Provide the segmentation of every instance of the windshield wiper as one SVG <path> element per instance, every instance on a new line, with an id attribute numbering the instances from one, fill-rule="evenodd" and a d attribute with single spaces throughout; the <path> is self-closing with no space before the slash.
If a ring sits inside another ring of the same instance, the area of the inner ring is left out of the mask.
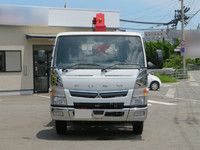
<path id="1" fill-rule="evenodd" d="M 68 71 L 67 70 L 77 66 L 82 66 L 80 65 L 84 66 L 82 65 L 87 66 L 101 66 L 98 64 L 94 64 L 90 63 L 92 64 L 88 63 L 88 64 L 83 63 L 79 63 L 77 64 L 76 64 L 69 66 L 65 68 L 62 68 L 63 72 L 64 70 Z"/>
<path id="2" fill-rule="evenodd" d="M 133 63 L 134 64 L 130 63 L 116 63 L 118 64 L 114 64 L 105 68 L 104 67 L 101 71 L 103 72 L 108 70 L 107 69 L 113 68 L 114 67 L 118 65 L 135 65 L 139 66 L 139 64 Z"/>

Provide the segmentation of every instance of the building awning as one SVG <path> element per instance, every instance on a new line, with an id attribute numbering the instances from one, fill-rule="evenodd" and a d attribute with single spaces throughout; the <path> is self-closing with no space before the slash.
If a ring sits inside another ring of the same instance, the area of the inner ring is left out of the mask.
<path id="1" fill-rule="evenodd" d="M 37 34 L 26 34 L 26 39 L 55 39 L 56 37 L 56 35 L 51 35 Z"/>

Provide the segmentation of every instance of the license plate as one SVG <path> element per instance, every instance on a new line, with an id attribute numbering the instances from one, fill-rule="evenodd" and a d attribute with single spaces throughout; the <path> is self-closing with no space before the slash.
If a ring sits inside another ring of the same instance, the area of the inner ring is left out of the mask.
<path id="1" fill-rule="evenodd" d="M 78 119 L 78 118 L 81 119 L 88 119 L 92 118 L 92 110 L 76 109 L 75 110 L 75 118 Z"/>

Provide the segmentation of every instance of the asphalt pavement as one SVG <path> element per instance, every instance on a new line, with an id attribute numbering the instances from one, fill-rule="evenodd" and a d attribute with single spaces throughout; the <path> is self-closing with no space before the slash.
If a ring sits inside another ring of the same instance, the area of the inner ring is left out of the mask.
<path id="1" fill-rule="evenodd" d="M 141 136 L 132 134 L 132 127 L 128 124 L 94 124 L 90 125 L 80 124 L 70 124 L 67 134 L 61 136 L 56 134 L 54 126 L 54 121 L 51 120 L 49 110 L 49 95 L 47 94 L 24 95 L 18 96 L 0 96 L 0 150 L 68 150 L 119 150 L 124 149 L 129 150 L 135 150 L 139 149 L 148 150 L 199 150 L 200 146 L 199 142 L 200 140 L 200 93 L 199 89 L 200 81 L 200 71 L 194 71 L 190 73 L 190 79 L 186 80 L 182 80 L 176 83 L 168 84 L 163 84 L 162 88 L 158 91 L 150 91 L 149 96 L 149 108 L 147 120 L 145 121 L 143 134 Z"/>

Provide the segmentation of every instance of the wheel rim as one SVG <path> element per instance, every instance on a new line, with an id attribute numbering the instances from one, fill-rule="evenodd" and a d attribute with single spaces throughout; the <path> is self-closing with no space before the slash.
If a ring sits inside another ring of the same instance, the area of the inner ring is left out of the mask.
<path id="1" fill-rule="evenodd" d="M 159 86 L 158 87 L 158 83 L 154 82 L 153 84 L 152 82 L 151 89 L 153 90 L 157 90 Z"/>

